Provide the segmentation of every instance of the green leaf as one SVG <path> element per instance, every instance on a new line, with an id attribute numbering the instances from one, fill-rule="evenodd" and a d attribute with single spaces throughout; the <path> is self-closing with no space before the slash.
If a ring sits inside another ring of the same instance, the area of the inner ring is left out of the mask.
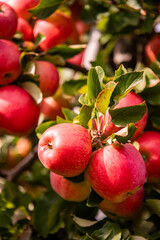
<path id="1" fill-rule="evenodd" d="M 115 12 L 111 14 L 108 21 L 107 26 L 106 32 L 108 33 L 115 34 L 121 32 L 122 30 L 128 26 L 137 26 L 139 23 L 140 16 L 139 13 L 128 11 L 118 11 L 120 12 Z"/>
<path id="2" fill-rule="evenodd" d="M 79 47 L 77 48 L 70 47 L 66 45 L 60 45 L 49 49 L 47 52 L 48 54 L 53 55 L 57 54 L 58 55 L 62 55 L 64 59 L 72 58 L 74 56 L 80 53 L 80 52 L 84 49 Z"/>
<path id="3" fill-rule="evenodd" d="M 57 116 L 56 119 L 57 124 L 64 123 L 72 123 L 72 121 L 65 119 L 61 118 L 63 117 Z"/>
<path id="4" fill-rule="evenodd" d="M 115 102 L 116 103 L 125 96 L 126 96 L 128 92 L 132 90 L 136 85 L 142 81 L 143 77 L 143 72 L 131 72 L 129 73 L 128 73 L 121 75 L 115 79 L 116 83 L 117 81 L 118 83 L 113 92 L 112 97 Z"/>
<path id="5" fill-rule="evenodd" d="M 35 83 L 28 81 L 29 82 L 25 82 L 21 83 L 21 87 L 29 93 L 33 98 L 36 102 L 38 104 L 40 104 L 43 98 L 43 97 L 42 93 L 40 89 Z"/>
<path id="6" fill-rule="evenodd" d="M 87 84 L 87 83 L 86 79 L 81 79 L 79 80 L 74 80 L 66 81 L 63 85 L 64 94 L 72 96 L 78 95 L 79 94 L 78 91 L 80 89 Z"/>
<path id="7" fill-rule="evenodd" d="M 11 218 L 5 213 L 7 212 L 4 212 L 0 211 L 0 227 L 7 228 L 9 225 L 10 227 L 11 222 Z"/>
<path id="8" fill-rule="evenodd" d="M 33 74 L 34 76 L 35 72 L 35 65 L 33 61 L 31 60 L 35 57 L 35 53 L 33 52 L 22 52 L 20 56 L 20 62 L 21 68 L 22 68 L 24 73 L 31 74 Z"/>
<path id="9" fill-rule="evenodd" d="M 88 123 L 91 118 L 92 111 L 92 107 L 86 106 L 88 105 L 83 105 L 80 110 L 78 117 L 80 123 L 83 127 L 88 128 Z"/>
<path id="10" fill-rule="evenodd" d="M 86 206 L 87 205 L 89 207 L 94 207 L 98 206 L 103 199 L 101 196 L 99 196 L 92 188 L 92 190 L 88 198 Z"/>
<path id="11" fill-rule="evenodd" d="M 91 236 L 94 240 L 106 240 L 104 239 L 111 240 L 121 240 L 122 232 L 122 231 L 118 224 L 116 223 L 114 223 L 107 221 L 102 228 L 94 232 Z"/>
<path id="12" fill-rule="evenodd" d="M 158 215 L 159 218 L 160 216 L 160 200 L 158 199 L 146 199 L 146 202 L 151 208 L 156 215 Z"/>
<path id="13" fill-rule="evenodd" d="M 51 15 L 54 11 L 56 11 L 59 6 L 65 1 L 62 0 L 41 0 L 40 3 L 33 9 L 29 11 L 35 16 L 40 19 L 44 19 Z"/>
<path id="14" fill-rule="evenodd" d="M 64 227 L 64 224 L 61 217 L 60 213 L 62 210 L 64 204 L 64 200 L 63 200 L 53 191 L 48 191 L 43 195 L 37 203 L 35 208 L 34 215 L 34 225 L 36 229 L 40 235 L 47 236 L 50 232 L 54 232 L 54 230 L 58 231 L 59 229 Z"/>
<path id="15" fill-rule="evenodd" d="M 39 44 L 44 40 L 45 40 L 46 37 L 42 34 L 41 33 L 37 33 L 39 34 L 37 35 L 35 40 L 34 43 L 37 48 Z"/>
<path id="16" fill-rule="evenodd" d="M 115 79 L 122 75 L 122 74 L 126 74 L 127 72 L 126 68 L 122 65 L 120 65 L 120 66 L 115 72 L 115 74 L 114 79 Z"/>
<path id="17" fill-rule="evenodd" d="M 92 67 L 89 72 L 88 75 L 87 85 L 88 89 L 87 98 L 88 96 L 88 101 L 89 105 L 94 105 L 94 104 L 99 93 L 102 91 L 103 87 L 102 88 L 103 84 L 104 72 L 102 68 L 99 66 L 95 67 Z"/>
<path id="18" fill-rule="evenodd" d="M 142 95 L 142 96 L 146 101 L 147 102 L 152 105 L 160 105 L 160 83 L 159 83 L 153 87 L 147 88 L 145 88 L 141 95 Z"/>
<path id="19" fill-rule="evenodd" d="M 45 122 L 39 125 L 35 130 L 35 131 L 37 135 L 39 139 L 43 133 L 50 127 L 56 125 L 56 121 L 49 121 Z"/>
<path id="20" fill-rule="evenodd" d="M 78 101 L 83 105 L 88 105 L 88 101 L 87 94 L 83 94 L 79 97 Z"/>
<path id="21" fill-rule="evenodd" d="M 130 140 L 131 140 L 134 135 L 136 131 L 136 127 L 135 125 L 131 123 L 132 124 L 130 124 L 125 128 L 124 128 L 116 133 L 117 134 L 113 134 L 117 141 L 124 144 L 128 142 Z"/>
<path id="22" fill-rule="evenodd" d="M 141 103 L 142 104 L 126 107 L 114 109 L 110 109 L 109 112 L 111 116 L 112 120 L 112 122 L 116 125 L 121 126 L 125 126 L 127 124 L 131 123 L 135 123 L 141 119 L 144 115 L 146 111 L 146 106 L 145 102 Z"/>
<path id="23" fill-rule="evenodd" d="M 64 115 L 66 120 L 73 121 L 73 120 L 77 115 L 78 114 L 73 111 L 67 108 L 62 108 L 62 111 Z"/>
<path id="24" fill-rule="evenodd" d="M 97 99 L 96 100 L 96 107 L 101 113 L 105 114 L 108 108 L 110 101 L 111 96 L 113 91 L 115 88 L 117 84 L 114 82 L 110 82 L 106 84 L 105 89 L 101 91 L 98 95 Z"/>

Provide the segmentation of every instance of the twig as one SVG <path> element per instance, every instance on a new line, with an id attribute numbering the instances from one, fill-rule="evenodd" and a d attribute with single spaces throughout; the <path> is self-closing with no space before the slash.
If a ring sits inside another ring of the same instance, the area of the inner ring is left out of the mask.
<path id="1" fill-rule="evenodd" d="M 37 150 L 38 146 L 36 145 L 30 153 L 18 164 L 13 168 L 10 170 L 2 170 L 0 171 L 0 175 L 1 177 L 5 177 L 8 181 L 12 181 L 16 179 L 22 172 L 23 171 L 29 168 L 33 162 L 34 160 L 37 156 Z"/>

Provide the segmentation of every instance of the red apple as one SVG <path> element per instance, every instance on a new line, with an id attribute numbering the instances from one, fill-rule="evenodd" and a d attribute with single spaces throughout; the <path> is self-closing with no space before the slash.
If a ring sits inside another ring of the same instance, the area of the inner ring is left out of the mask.
<path id="1" fill-rule="evenodd" d="M 39 75 L 39 78 L 40 88 L 42 92 L 44 97 L 52 96 L 56 91 L 59 85 L 59 74 L 57 69 L 52 63 L 45 61 L 35 61 L 35 74 Z"/>
<path id="2" fill-rule="evenodd" d="M 17 24 L 17 15 L 13 8 L 9 6 L 9 5 L 4 2 L 1 2 L 0 0 L 0 38 L 7 39 L 11 39 L 15 33 L 16 32 Z"/>
<path id="3" fill-rule="evenodd" d="M 62 111 L 62 108 L 70 108 L 70 104 L 68 100 L 61 96 L 60 96 L 56 98 L 51 97 L 43 98 L 41 105 L 41 112 L 44 116 L 46 120 L 56 120 L 56 118 L 57 116 L 64 117 L 64 115 Z"/>
<path id="4" fill-rule="evenodd" d="M 0 39 L 0 78 L 0 85 L 6 85 L 16 80 L 20 74 L 21 72 L 20 62 L 19 60 L 20 56 L 20 52 L 16 44 L 9 40 Z"/>
<path id="5" fill-rule="evenodd" d="M 91 145 L 91 140 L 89 132 L 82 126 L 71 123 L 64 123 L 55 125 L 47 129 L 42 135 L 39 141 L 38 148 L 38 155 L 40 160 L 45 167 L 58 174 L 67 177 L 71 177 L 76 176 L 80 174 L 84 171 L 88 164 L 92 150 Z"/>
<path id="6" fill-rule="evenodd" d="M 30 152 L 32 148 L 32 143 L 30 139 L 26 137 L 20 137 L 16 142 L 16 143 L 10 146 L 9 147 L 7 152 L 7 156 L 6 157 L 5 162 L 2 167 L 4 169 L 10 169 L 14 167 Z"/>
<path id="7" fill-rule="evenodd" d="M 70 201 L 79 202 L 84 200 L 89 196 L 90 192 L 90 187 L 89 183 L 85 180 L 81 182 L 77 183 L 75 183 L 65 178 L 64 177 L 53 172 L 50 172 L 50 182 L 52 187 L 54 191 L 58 194 L 64 199 L 68 201 Z"/>
<path id="8" fill-rule="evenodd" d="M 28 19 L 32 16 L 30 12 L 28 10 L 35 7 L 37 4 L 38 6 L 38 4 L 40 0 L 3 0 L 1 1 L 5 2 L 11 6 L 16 12 L 18 16 L 23 18 Z"/>
<path id="9" fill-rule="evenodd" d="M 146 171 L 145 164 L 141 155 L 137 149 L 133 145 L 129 143 L 123 144 L 118 143 L 114 143 L 109 145 L 94 152 L 93 153 L 87 172 L 87 177 L 90 184 L 95 191 L 102 197 L 114 202 L 122 202 L 132 194 L 136 192 L 144 184 L 146 177 Z"/>
<path id="10" fill-rule="evenodd" d="M 129 92 L 124 98 L 122 98 L 116 106 L 115 109 L 119 108 L 131 106 L 137 105 L 142 103 L 143 101 L 143 99 L 137 94 L 133 92 Z M 142 133 L 147 123 L 148 117 L 148 112 L 147 110 L 145 114 L 137 123 L 136 121 L 135 125 L 137 128 L 135 133 L 133 137 L 134 138 L 135 138 Z M 111 134 L 116 132 L 120 130 L 122 128 L 117 126 L 116 126 L 111 122 L 111 118 L 108 112 L 107 112 L 105 116 L 106 121 L 110 122 L 108 126 L 106 128 L 105 127 L 104 134 L 106 137 L 111 135 Z M 102 119 L 102 124 L 103 126 L 104 122 Z M 93 124 L 95 124 L 94 122 Z"/>
<path id="11" fill-rule="evenodd" d="M 155 183 L 160 182 L 160 153 L 159 149 L 160 141 L 160 132 L 154 131 L 146 131 L 140 136 L 135 140 L 139 143 L 139 150 L 142 155 L 144 158 L 146 166 L 147 174 L 147 181 Z"/>
<path id="12" fill-rule="evenodd" d="M 28 134 L 34 129 L 37 124 L 38 118 L 39 118 L 40 108 L 39 106 L 29 94 L 22 88 L 18 86 L 14 85 L 8 85 L 0 88 L 0 132 L 15 135 L 20 135 L 20 136 Z"/>
<path id="13" fill-rule="evenodd" d="M 17 32 L 18 32 L 22 33 L 23 37 L 23 40 L 26 41 L 32 41 L 33 39 L 33 30 L 31 26 L 27 21 L 27 20 L 24 19 L 20 17 L 18 19 Z"/>
<path id="14" fill-rule="evenodd" d="M 123 217 L 129 219 L 131 219 L 136 216 L 137 212 L 138 213 L 142 206 L 144 195 L 144 189 L 142 186 L 136 193 L 132 195 L 128 198 L 122 202 L 118 203 L 115 203 L 110 201 L 106 199 L 101 202 L 98 207 L 107 215 L 113 217 L 111 216 L 116 216 Z"/>
<path id="15" fill-rule="evenodd" d="M 147 59 L 149 63 L 150 64 L 157 60 L 157 56 L 160 52 L 160 35 L 155 35 L 157 36 L 152 37 L 148 42 L 145 47 L 145 52 Z"/>
<path id="16" fill-rule="evenodd" d="M 83 49 L 80 53 L 71 58 L 67 59 L 67 63 L 68 62 L 72 64 L 76 64 L 75 65 L 81 66 L 84 54 L 84 50 Z"/>
<path id="17" fill-rule="evenodd" d="M 37 20 L 34 27 L 33 32 L 35 39 L 39 32 L 45 36 L 45 40 L 41 41 L 39 45 L 41 49 L 45 51 L 59 44 L 61 44 L 63 43 L 70 37 L 74 34 L 75 28 L 69 16 L 66 15 L 62 12 L 54 12 L 50 17 L 44 20 Z"/>

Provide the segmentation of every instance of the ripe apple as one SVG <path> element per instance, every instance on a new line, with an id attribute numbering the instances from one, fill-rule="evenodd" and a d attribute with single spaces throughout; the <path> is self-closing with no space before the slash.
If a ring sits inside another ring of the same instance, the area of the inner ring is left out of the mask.
<path id="1" fill-rule="evenodd" d="M 13 8 L 19 17 L 21 17 L 25 19 L 29 19 L 32 15 L 31 14 L 28 10 L 35 7 L 37 4 L 38 6 L 38 4 L 40 0 L 24 0 L 26 1 L 18 0 L 3 0 L 1 1 L 5 2 Z"/>
<path id="2" fill-rule="evenodd" d="M 146 177 L 146 171 L 145 164 L 142 157 L 140 153 L 133 145 L 129 143 L 123 144 L 116 142 L 112 144 L 102 148 L 93 152 L 87 171 L 87 178 L 90 184 L 95 191 L 102 197 L 114 202 L 122 202 L 132 194 L 136 192 L 144 184 Z"/>
<path id="3" fill-rule="evenodd" d="M 10 169 L 14 167 L 31 151 L 32 147 L 32 143 L 30 139 L 26 137 L 20 137 L 15 143 L 14 145 L 9 146 L 7 154 L 5 161 L 5 162 L 2 167 L 4 169 Z"/>
<path id="4" fill-rule="evenodd" d="M 139 143 L 139 150 L 143 157 L 146 165 L 147 175 L 147 181 L 149 182 L 156 183 L 160 182 L 160 153 L 159 149 L 160 141 L 160 132 L 154 131 L 146 131 L 140 136 L 135 140 Z"/>
<path id="5" fill-rule="evenodd" d="M 62 110 L 62 108 L 70 108 L 71 104 L 69 103 L 68 99 L 65 98 L 61 96 L 59 96 L 55 98 L 51 97 L 49 97 L 43 98 L 41 105 L 41 113 L 45 116 L 43 117 L 47 120 L 56 120 L 56 117 L 59 116 L 63 118 L 64 116 Z"/>
<path id="6" fill-rule="evenodd" d="M 160 35 L 155 35 L 157 36 L 152 37 L 148 42 L 145 47 L 145 52 L 147 59 L 149 63 L 150 64 L 157 60 L 157 57 L 160 52 Z"/>
<path id="7" fill-rule="evenodd" d="M 28 21 L 20 17 L 18 19 L 17 32 L 18 32 L 22 33 L 23 37 L 23 40 L 26 41 L 32 41 L 33 39 L 33 30 L 31 26 L 28 22 Z"/>
<path id="8" fill-rule="evenodd" d="M 75 183 L 65 178 L 64 177 L 53 172 L 50 172 L 50 182 L 52 187 L 54 191 L 58 194 L 64 199 L 68 201 L 70 201 L 79 202 L 84 200 L 89 196 L 91 189 L 89 183 L 85 180 L 81 182 Z"/>
<path id="9" fill-rule="evenodd" d="M 80 53 L 71 58 L 67 59 L 67 63 L 68 62 L 72 64 L 74 64 L 80 66 L 82 65 L 82 62 L 84 54 L 84 50 L 83 49 Z"/>
<path id="10" fill-rule="evenodd" d="M 45 61 L 35 61 L 35 74 L 39 75 L 39 78 L 40 88 L 42 92 L 44 97 L 48 97 L 53 95 L 56 91 L 59 85 L 59 74 L 57 69 L 52 63 Z"/>
<path id="11" fill-rule="evenodd" d="M 45 39 L 44 40 L 40 42 L 39 47 L 44 51 L 46 51 L 52 47 L 56 46 L 56 45 L 64 43 L 66 40 L 74 34 L 75 28 L 69 16 L 68 16 L 62 12 L 54 12 L 50 17 L 44 20 L 38 19 L 40 20 L 37 20 L 33 29 L 33 33 L 35 38 L 40 33 L 44 35 L 45 37 Z"/>
<path id="12" fill-rule="evenodd" d="M 0 39 L 0 78 L 0 85 L 6 85 L 16 80 L 20 74 L 21 72 L 20 62 L 19 60 L 20 56 L 20 52 L 16 44 L 9 40 Z"/>
<path id="13" fill-rule="evenodd" d="M 38 148 L 38 155 L 40 160 L 45 167 L 54 172 L 60 175 L 67 177 L 71 177 L 76 176 L 80 174 L 84 171 L 88 164 L 91 154 L 92 149 L 91 146 L 91 140 L 89 132 L 82 126 L 71 123 L 64 123 L 55 125 L 47 129 L 42 135 L 39 141 Z"/>
<path id="14" fill-rule="evenodd" d="M 19 135 L 20 136 L 29 134 L 33 130 L 37 123 L 39 116 L 40 111 L 40 107 L 30 95 L 22 88 L 16 85 L 8 85 L 6 86 L 2 86 L 0 89 L 0 132 L 3 133 L 15 135 Z"/>
<path id="15" fill-rule="evenodd" d="M 101 202 L 98 207 L 107 215 L 112 217 L 115 216 L 123 217 L 129 219 L 131 219 L 135 217 L 139 211 L 141 209 L 144 197 L 144 187 L 140 187 L 142 188 L 138 189 L 136 193 L 135 193 L 125 200 L 123 202 L 117 203 L 112 202 L 106 199 Z"/>
<path id="16" fill-rule="evenodd" d="M 133 92 L 129 92 L 124 98 L 122 98 L 116 106 L 115 109 L 119 108 L 131 106 L 137 105 L 143 102 L 143 99 L 137 94 Z M 147 123 L 148 117 L 148 112 L 147 110 L 145 114 L 137 123 L 136 121 L 135 125 L 137 128 L 135 133 L 133 137 L 134 138 L 135 138 L 142 133 Z M 105 116 L 106 121 L 110 122 L 108 126 L 106 128 L 105 127 L 104 134 L 106 137 L 111 135 L 111 134 L 116 132 L 120 130 L 122 128 L 117 126 L 116 126 L 111 122 L 111 118 L 108 112 L 107 112 Z M 104 124 L 102 119 L 102 125 Z"/>
<path id="17" fill-rule="evenodd" d="M 0 0 L 0 38 L 7 39 L 11 39 L 15 33 L 16 32 L 17 24 L 17 15 L 13 8 L 9 6 L 9 5 L 4 2 L 1 2 Z"/>

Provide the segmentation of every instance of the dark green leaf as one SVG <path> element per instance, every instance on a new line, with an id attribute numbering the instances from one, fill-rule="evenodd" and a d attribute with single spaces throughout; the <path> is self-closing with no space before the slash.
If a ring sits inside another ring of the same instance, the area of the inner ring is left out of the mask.
<path id="1" fill-rule="evenodd" d="M 117 223 L 114 223 L 107 221 L 104 226 L 100 229 L 94 232 L 91 236 L 94 240 L 121 240 L 122 232 L 122 231 Z"/>
<path id="2" fill-rule="evenodd" d="M 115 13 L 114 13 L 110 15 L 107 26 L 106 32 L 109 33 L 113 34 L 118 33 L 126 27 L 129 26 L 137 26 L 139 22 L 140 17 L 139 13 L 128 11 L 120 11 Z"/>
<path id="3" fill-rule="evenodd" d="M 141 103 L 142 104 L 126 107 L 114 109 L 110 109 L 109 112 L 111 116 L 112 120 L 112 122 L 116 125 L 121 126 L 125 126 L 127 124 L 131 123 L 135 123 L 141 119 L 144 115 L 146 111 L 146 106 L 145 102 Z"/>
<path id="4" fill-rule="evenodd" d="M 34 215 L 34 225 L 36 229 L 40 235 L 46 236 L 56 228 L 56 230 L 58 230 L 63 227 L 64 224 L 61 218 L 60 213 L 62 209 L 64 202 L 54 191 L 49 191 L 44 194 L 37 203 L 35 208 Z M 57 229 L 57 225 L 58 223 L 58 227 Z"/>
<path id="5" fill-rule="evenodd" d="M 103 199 L 101 196 L 99 196 L 92 188 L 92 190 L 88 198 L 87 202 L 87 206 L 90 207 L 94 207 L 98 206 Z"/>
<path id="6" fill-rule="evenodd" d="M 43 19 L 47 18 L 49 16 L 55 11 L 56 11 L 59 6 L 65 1 L 61 0 L 41 0 L 40 2 L 34 9 L 30 10 L 31 13 L 38 18 Z"/>
<path id="7" fill-rule="evenodd" d="M 7 228 L 11 223 L 11 218 L 5 213 L 7 212 L 1 212 L 0 210 L 0 227 Z"/>
<path id="8" fill-rule="evenodd" d="M 38 137 L 39 139 L 43 133 L 50 127 L 54 125 L 56 125 L 56 121 L 47 121 L 47 122 L 40 124 L 35 130 L 36 133 Z"/>
<path id="9" fill-rule="evenodd" d="M 146 87 L 142 93 L 142 96 L 146 101 L 147 102 L 152 105 L 160 105 L 160 83 L 159 83 L 153 87 L 147 88 Z"/>
<path id="10" fill-rule="evenodd" d="M 73 111 L 67 108 L 62 108 L 62 111 L 64 115 L 66 120 L 73 121 L 73 120 L 77 115 L 78 114 Z"/>
<path id="11" fill-rule="evenodd" d="M 143 72 L 132 72 L 128 73 L 121 75 L 114 80 L 119 83 L 117 85 L 113 92 L 112 97 L 113 98 L 115 102 L 117 102 L 121 99 L 139 83 L 142 81 L 143 77 Z"/>
<path id="12" fill-rule="evenodd" d="M 102 88 L 103 83 L 104 73 L 103 69 L 99 66 L 95 67 L 92 67 L 89 72 L 88 75 L 87 85 L 88 89 L 87 98 L 88 96 L 88 101 L 89 105 L 94 105 L 94 104 L 99 93 L 102 91 L 103 87 Z"/>
<path id="13" fill-rule="evenodd" d="M 158 199 L 147 199 L 146 202 L 151 208 L 155 214 L 159 216 L 160 218 L 160 200 Z"/>
<path id="14" fill-rule="evenodd" d="M 84 48 L 73 48 L 66 45 L 60 45 L 49 49 L 47 52 L 48 54 L 53 55 L 57 54 L 58 55 L 62 55 L 64 59 L 72 58 L 74 56 L 80 53 L 83 49 Z"/>
<path id="15" fill-rule="evenodd" d="M 130 140 L 131 140 L 134 135 L 136 131 L 136 127 L 135 125 L 131 123 L 132 124 L 130 124 L 125 128 L 127 129 L 123 129 L 118 132 L 119 133 L 114 134 L 116 139 L 117 139 L 118 142 L 126 144 L 124 143 L 126 143 Z"/>
<path id="16" fill-rule="evenodd" d="M 74 80 L 66 81 L 63 85 L 63 89 L 65 94 L 72 96 L 74 96 L 78 94 L 78 90 L 82 87 L 87 84 L 87 83 L 86 79 L 81 79 L 83 80 L 79 79 L 81 80 Z"/>
<path id="17" fill-rule="evenodd" d="M 91 118 L 92 111 L 92 107 L 86 106 L 88 105 L 83 105 L 80 110 L 78 117 L 80 123 L 83 127 L 88 128 L 88 123 Z"/>

